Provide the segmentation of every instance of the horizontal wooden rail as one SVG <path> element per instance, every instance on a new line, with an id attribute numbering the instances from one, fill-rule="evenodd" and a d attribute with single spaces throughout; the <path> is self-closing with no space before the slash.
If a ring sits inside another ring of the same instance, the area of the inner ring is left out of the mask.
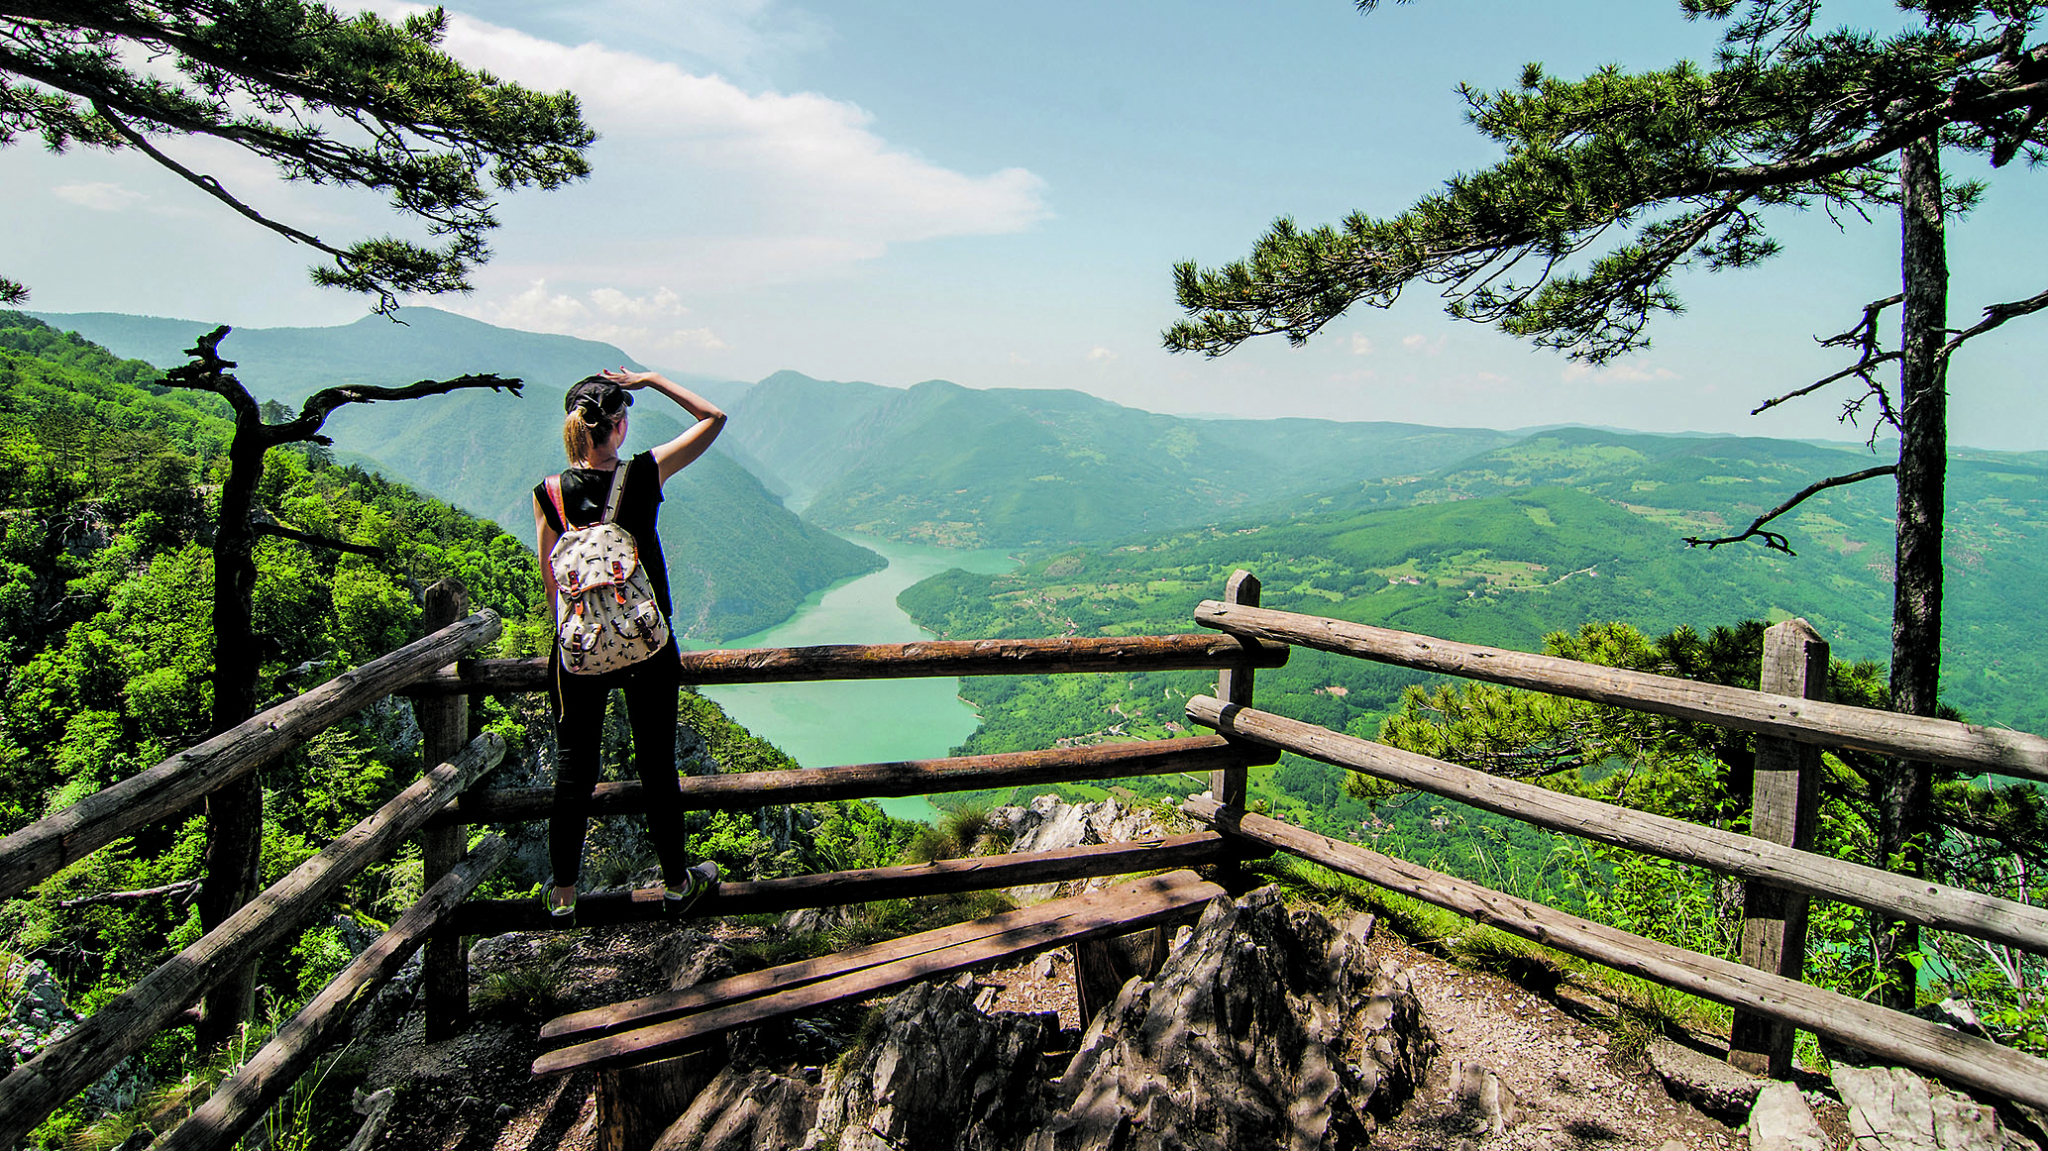
<path id="1" fill-rule="evenodd" d="M 372 945 L 354 959 L 252 1057 L 216 1088 L 208 1100 L 153 1147 L 153 1151 L 225 1151 L 268 1111 L 312 1065 L 319 1053 L 376 989 L 389 981 L 443 919 L 510 855 L 510 845 L 499 836 L 487 836 L 454 869 L 438 881 Z"/>
<path id="2" fill-rule="evenodd" d="M 346 672 L 243 723 L 0 839 L 0 896 L 12 896 L 122 836 L 188 808 L 213 791 L 256 770 L 330 724 L 496 638 L 502 629 L 497 614 L 484 610 L 405 647 Z"/>
<path id="3" fill-rule="evenodd" d="M 1880 910 L 1917 923 L 2010 944 L 2040 954 L 2048 954 L 2048 909 L 1879 870 L 1703 825 L 1629 809 L 1510 780 L 1266 712 L 1222 705 L 1211 696 L 1190 698 L 1186 712 L 1193 722 L 1540 826 L 1770 884 L 1782 888 Z"/>
<path id="4" fill-rule="evenodd" d="M 451 760 L 433 768 L 374 813 L 196 941 L 109 1002 L 74 1029 L 49 1042 L 41 1052 L 0 1080 L 0 1146 L 13 1147 L 57 1107 L 145 1045 L 206 991 L 275 944 L 315 913 L 350 879 L 371 864 L 387 857 L 432 814 L 502 759 L 505 744 L 500 736 L 486 733 Z"/>
<path id="5" fill-rule="evenodd" d="M 1242 643 L 1232 637 L 1196 633 L 1164 636 L 1094 637 L 916 642 L 912 643 L 691 651 L 680 653 L 683 683 L 715 685 L 843 680 L 1104 672 L 1152 672 L 1237 666 L 1276 667 L 1285 664 L 1289 650 L 1282 644 Z M 424 695 L 464 692 L 508 693 L 546 690 L 549 685 L 546 659 L 468 661 L 453 670 L 425 677 L 405 689 L 405 694 Z"/>
<path id="6" fill-rule="evenodd" d="M 707 982 L 558 1016 L 543 1025 L 539 1036 L 544 1045 L 579 1042 L 662 1023 L 711 1007 L 730 1003 L 990 939 L 1022 927 L 1041 925 L 1067 916 L 1073 909 L 1073 900 L 1055 899 L 986 917 Z M 1190 882 L 1194 880 L 1193 872 L 1176 872 Z"/>
<path id="7" fill-rule="evenodd" d="M 2048 781 L 2048 738 L 2028 733 L 1778 695 L 1547 656 L 1455 642 L 1417 634 L 1295 613 L 1234 605 L 1211 600 L 1196 607 L 1196 622 L 1231 634 L 1305 646 L 1426 671 L 1442 673 L 1830 747 L 1844 747 L 1960 768 Z"/>
<path id="8" fill-rule="evenodd" d="M 725 883 L 696 903 L 691 918 L 782 912 L 802 908 L 835 906 L 1199 866 L 1222 861 L 1228 851 L 1242 849 L 1212 831 L 1160 839 L 940 861 L 934 863 L 819 874 L 761 881 Z M 580 898 L 573 919 L 552 919 L 535 900 L 471 901 L 458 910 L 452 928 L 463 934 L 485 935 L 662 920 L 669 915 L 657 889 L 646 892 L 596 894 Z"/>
<path id="9" fill-rule="evenodd" d="M 1187 772 L 1199 775 L 1218 768 L 1273 762 L 1279 753 L 1210 735 L 1163 740 L 928 760 L 683 777 L 679 782 L 686 810 L 753 810 L 764 806 L 859 798 L 902 796 Z M 436 817 L 429 825 L 529 821 L 549 818 L 555 792 L 550 787 L 473 792 Z M 597 815 L 645 813 L 642 785 L 635 780 L 597 785 L 590 810 Z"/>
<path id="10" fill-rule="evenodd" d="M 2037 1107 L 2048 1107 L 2048 1062 L 1936 1024 L 1790 979 L 1650 940 L 1254 814 L 1238 812 L 1197 797 L 1182 810 L 1229 832 L 1453 911 L 1502 931 L 1733 1007 L 1770 1016 L 1862 1048 L 1884 1058 L 1972 1088 Z"/>
<path id="11" fill-rule="evenodd" d="M 543 1053 L 532 1066 L 535 1077 L 581 1070 L 641 1065 L 702 1043 L 709 1037 L 762 1020 L 889 991 L 908 984 L 1073 943 L 1129 933 L 1176 920 L 1194 919 L 1209 900 L 1225 894 L 1222 888 L 1185 870 L 1059 901 L 1063 912 L 1046 920 L 1019 924 L 1005 931 L 826 978 L 716 1004 L 683 1015 Z"/>

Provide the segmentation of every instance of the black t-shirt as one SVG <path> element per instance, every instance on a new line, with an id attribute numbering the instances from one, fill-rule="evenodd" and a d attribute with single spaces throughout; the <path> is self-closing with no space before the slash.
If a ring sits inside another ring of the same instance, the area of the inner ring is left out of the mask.
<path id="1" fill-rule="evenodd" d="M 659 469 L 650 452 L 640 453 L 622 465 L 627 469 L 615 523 L 633 536 L 641 562 L 647 571 L 663 616 L 672 616 L 672 604 L 665 560 L 656 526 L 658 506 L 662 499 Z M 613 476 L 611 471 L 572 467 L 560 472 L 563 502 L 571 524 L 577 527 L 591 526 L 601 519 Z M 558 533 L 567 530 L 560 521 L 544 481 L 534 487 L 534 495 L 548 524 Z"/>

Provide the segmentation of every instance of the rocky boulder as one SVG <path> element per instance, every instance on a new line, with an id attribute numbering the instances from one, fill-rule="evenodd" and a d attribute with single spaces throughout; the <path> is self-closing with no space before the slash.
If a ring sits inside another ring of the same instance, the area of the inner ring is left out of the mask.
<path id="1" fill-rule="evenodd" d="M 1178 930 L 1156 978 L 1131 981 L 1091 1024 L 1064 1069 L 1045 1055 L 1061 1043 L 1054 1014 L 984 1013 L 955 982 L 921 984 L 891 999 L 869 1034 L 819 1085 L 771 1070 L 737 1067 L 725 1070 L 661 1139 L 662 1151 L 737 1151 L 741 1148 L 876 1151 L 893 1148 L 1043 1151 L 1357 1147 L 1416 1090 L 1435 1046 L 1404 974 L 1369 957 L 1361 931 L 1340 930 L 1314 910 L 1289 910 L 1274 891 L 1264 888 L 1237 901 L 1213 900 L 1196 924 Z M 798 1140 L 790 1133 L 813 1115 L 816 1119 Z"/>
<path id="2" fill-rule="evenodd" d="M 1416 1090 L 1434 1046 L 1407 980 L 1368 957 L 1360 934 L 1340 931 L 1314 910 L 1289 910 L 1272 889 L 1260 889 L 1238 901 L 1214 900 L 1196 925 L 1178 933 L 1156 979 L 1128 983 L 1115 1003 L 1093 1021 L 1056 1089 L 1055 1114 L 1024 1145 L 1035 1151 L 1174 1148 L 1207 1149 L 1358 1146 Z"/>

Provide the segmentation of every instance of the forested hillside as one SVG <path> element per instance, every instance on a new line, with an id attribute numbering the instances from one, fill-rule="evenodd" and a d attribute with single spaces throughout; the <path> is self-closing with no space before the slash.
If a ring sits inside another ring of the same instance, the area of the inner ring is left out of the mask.
<path id="1" fill-rule="evenodd" d="M 56 811 L 205 737 L 211 693 L 212 509 L 233 430 L 225 402 L 212 395 L 164 388 L 150 364 L 122 359 L 18 313 L 0 312 L 0 818 L 0 834 Z M 257 504 L 279 525 L 377 551 L 373 557 L 266 535 L 258 542 L 254 601 L 264 703 L 279 702 L 418 637 L 422 587 L 448 575 L 463 580 L 473 607 L 495 610 L 508 622 L 495 654 L 533 654 L 548 637 L 536 560 L 529 546 L 493 524 L 310 447 L 270 452 Z M 16 981 L 29 960 L 52 973 L 69 1009 L 88 1012 L 200 935 L 194 898 L 206 837 L 198 809 L 116 843 L 66 869 L 0 910 L 0 968 Z M 335 725 L 264 769 L 263 883 L 276 881 L 390 798 L 419 772 L 419 730 L 405 702 L 390 698 Z M 268 954 L 260 971 L 271 1023 L 288 1015 L 421 893 L 421 860 L 414 846 L 350 883 L 330 914 Z M 693 847 L 735 875 L 891 862 L 912 831 L 865 804 L 813 805 L 796 840 L 771 840 L 747 813 L 698 817 Z M 111 1099 L 173 1084 L 209 1083 L 220 1067 L 195 1060 L 190 1028 L 175 1028 L 117 1071 L 118 1091 L 82 1095 L 36 1133 L 35 1146 L 113 1146 L 125 1131 L 118 1115 L 95 1119 Z M 538 696 L 479 702 L 476 720 L 509 738 L 508 772 L 545 784 L 549 726 Z M 728 721 L 713 703 L 686 693 L 685 714 L 706 752 L 691 771 L 790 766 L 785 757 Z M 593 876 L 631 876 L 652 857 L 631 821 L 611 821 L 590 847 Z M 487 894 L 525 892 L 542 878 L 520 861 L 490 879 Z M 540 858 L 538 828 L 527 828 L 521 857 Z M 391 404 L 424 412 L 448 396 Z"/>
<path id="2" fill-rule="evenodd" d="M 885 538 L 960 547 L 1056 545 L 1216 521 L 1264 503 L 1352 482 L 1428 471 L 1514 439 L 1505 433 L 1485 430 L 1295 419 L 1204 420 L 1169 416 L 1128 408 L 1075 391 L 966 388 L 936 379 L 907 389 L 821 381 L 783 371 L 756 384 L 738 400 L 730 436 L 790 494 L 790 503 L 819 525 Z"/>
<path id="3" fill-rule="evenodd" d="M 1807 475 L 1843 470 L 1844 449 L 1765 440 L 1654 437 L 1573 429 L 1543 433 L 1420 478 L 1353 485 L 1303 503 L 1316 510 L 1057 552 L 1004 576 L 950 572 L 906 590 L 899 602 L 926 627 L 957 637 L 1189 631 L 1196 602 L 1217 596 L 1232 569 L 1247 567 L 1263 579 L 1265 605 L 1522 650 L 1539 650 L 1545 636 L 1595 622 L 1624 621 L 1650 633 L 1801 615 L 1822 631 L 1840 659 L 1881 659 L 1889 638 L 1889 518 L 1881 485 L 1836 489 L 1805 503 L 1785 526 L 1797 556 L 1746 545 L 1687 550 L 1681 535 L 1724 533 L 1779 501 Z M 2048 731 L 2048 652 L 2038 640 L 2037 606 L 2012 590 L 2040 585 L 2048 570 L 2048 471 L 2031 458 L 1985 453 L 1960 457 L 1952 464 L 1945 688 L 1949 702 L 1975 721 Z M 1090 741 L 1174 731 L 1184 694 L 1205 689 L 1201 674 L 970 680 L 962 691 L 984 714 L 970 749 L 997 752 L 1063 737 Z M 1257 699 L 1270 710 L 1373 737 L 1413 673 L 1299 649 L 1284 669 L 1260 673 Z M 1339 772 L 1291 758 L 1273 773 L 1254 772 L 1254 784 L 1311 826 L 1356 829 L 1366 807 L 1342 797 Z"/>
<path id="4" fill-rule="evenodd" d="M 524 398 L 485 392 L 456 393 L 432 405 L 368 405 L 339 413 L 326 427 L 342 457 L 361 456 L 382 472 L 493 521 L 529 546 L 533 541 L 531 486 L 561 466 L 562 394 L 570 383 L 601 368 L 631 362 L 624 352 L 607 344 L 508 330 L 427 308 L 407 308 L 405 327 L 375 316 L 338 328 L 237 330 L 221 347 L 256 398 L 293 406 L 318 389 L 343 383 L 397 384 L 485 371 L 526 380 Z M 784 620 L 806 596 L 839 580 L 883 566 L 875 554 L 801 521 L 728 456 L 714 451 L 668 484 L 661 522 L 664 550 L 669 559 L 678 622 L 689 638 L 708 642 L 749 633 Z M 182 350 L 211 326 L 192 321 L 87 313 L 47 318 L 117 351 L 167 368 L 183 362 Z M 628 451 L 642 450 L 680 431 L 674 412 L 656 398 L 635 406 Z M 722 401 L 741 386 L 712 380 L 708 390 Z"/>

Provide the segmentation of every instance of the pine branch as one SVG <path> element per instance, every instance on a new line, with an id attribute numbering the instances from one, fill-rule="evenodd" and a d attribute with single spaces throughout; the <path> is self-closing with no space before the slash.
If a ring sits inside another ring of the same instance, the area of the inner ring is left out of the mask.
<path id="1" fill-rule="evenodd" d="M 229 193 L 214 177 L 194 172 L 152 145 L 145 136 L 129 125 L 102 102 L 94 101 L 95 112 L 104 119 L 132 146 L 141 151 L 159 165 L 179 176 L 250 220 L 291 240 L 309 245 L 346 265 L 348 253 L 325 243 L 315 236 L 267 217 Z"/>
<path id="2" fill-rule="evenodd" d="M 1821 491 L 1895 473 L 1897 465 L 1883 465 L 1854 473 L 1827 478 L 1810 485 L 1774 509 L 1757 518 L 1745 531 L 1737 535 L 1717 538 L 1683 537 L 1688 547 L 1706 546 L 1711 550 L 1722 545 L 1740 542 L 1752 538 L 1761 538 L 1766 547 L 1796 556 L 1784 535 L 1766 530 L 1764 525 L 1793 509 L 1807 499 Z"/>

